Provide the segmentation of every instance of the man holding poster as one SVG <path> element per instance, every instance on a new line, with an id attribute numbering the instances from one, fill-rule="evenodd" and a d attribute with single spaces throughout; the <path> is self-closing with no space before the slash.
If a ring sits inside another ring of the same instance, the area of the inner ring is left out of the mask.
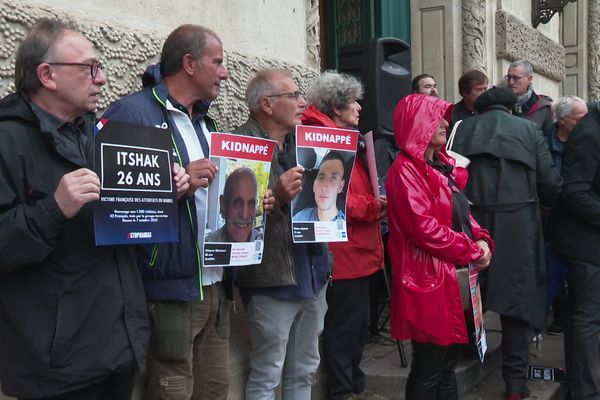
<path id="1" fill-rule="evenodd" d="M 321 243 L 293 244 L 290 229 L 291 212 L 290 203 L 301 191 L 303 168 L 296 165 L 295 152 L 294 128 L 299 122 L 306 103 L 289 71 L 275 69 L 259 70 L 246 88 L 246 99 L 250 112 L 249 120 L 235 132 L 257 138 L 269 138 L 278 142 L 270 164 L 269 186 L 275 194 L 276 202 L 266 221 L 263 258 L 260 264 L 238 269 L 237 283 L 247 310 L 251 337 L 250 371 L 246 387 L 246 399 L 275 399 L 275 390 L 281 382 L 281 400 L 310 399 L 312 386 L 320 360 L 319 351 L 319 336 L 323 328 L 324 315 L 326 310 L 325 290 L 330 273 L 326 244 Z"/>
<path id="2" fill-rule="evenodd" d="M 28 399 L 51 398 L 105 398 L 127 400 L 131 398 L 136 371 L 144 370 L 148 328 L 143 289 L 135 263 L 134 249 L 130 246 L 95 246 L 91 204 L 99 199 L 100 181 L 92 170 L 94 113 L 106 75 L 91 42 L 72 28 L 53 20 L 39 20 L 31 29 L 19 47 L 16 57 L 15 80 L 16 92 L 0 100 L 0 245 L 0 375 L 3 392 L 9 396 Z"/>
<path id="3" fill-rule="evenodd" d="M 337 207 L 338 197 L 344 188 L 345 184 L 344 173 L 344 159 L 337 151 L 329 151 L 321 162 L 318 172 L 313 184 L 314 199 L 316 206 L 304 208 L 294 216 L 294 221 L 334 221 L 339 219 L 345 220 L 345 212 Z"/>
<path id="4" fill-rule="evenodd" d="M 229 77 L 223 62 L 223 46 L 215 32 L 199 25 L 181 25 L 169 35 L 162 48 L 160 64 L 149 67 L 143 77 L 144 89 L 112 104 L 104 118 L 167 129 L 171 135 L 177 160 L 190 175 L 190 188 L 187 195 L 179 201 L 179 242 L 145 246 L 140 258 L 140 267 L 149 304 L 151 324 L 151 341 L 149 351 L 149 368 L 147 376 L 146 398 L 159 399 L 188 399 L 192 397 L 226 400 L 229 386 L 228 356 L 229 348 L 229 311 L 224 289 L 222 268 L 206 268 L 200 262 L 204 236 L 207 188 L 217 173 L 217 167 L 207 159 L 209 153 L 210 133 L 218 130 L 215 121 L 206 115 L 210 102 L 216 99 L 221 82 Z"/>

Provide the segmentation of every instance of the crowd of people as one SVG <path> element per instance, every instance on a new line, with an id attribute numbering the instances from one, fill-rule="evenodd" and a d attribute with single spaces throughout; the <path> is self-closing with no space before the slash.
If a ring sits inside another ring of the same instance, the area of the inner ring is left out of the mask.
<path id="1" fill-rule="evenodd" d="M 439 98 L 434 76 L 424 74 L 413 78 L 413 93 L 401 99 L 394 112 L 394 141 L 384 138 L 376 144 L 378 173 L 384 178 L 387 196 L 377 197 L 370 181 L 365 142 L 360 136 L 351 179 L 344 181 L 344 160 L 324 156 L 313 184 L 315 192 L 339 193 L 348 187 L 344 218 L 349 226 L 347 243 L 293 243 L 291 229 L 291 202 L 303 189 L 305 171 L 296 161 L 295 127 L 299 124 L 357 130 L 364 88 L 358 78 L 328 70 L 312 82 L 305 99 L 290 71 L 270 68 L 257 71 L 245 88 L 249 117 L 232 133 L 276 140 L 267 189 L 262 201 L 266 216 L 263 259 L 259 265 L 236 268 L 204 268 L 198 254 L 204 240 L 207 188 L 220 171 L 210 159 L 210 132 L 221 131 L 217 122 L 206 114 L 227 75 L 221 40 L 214 31 L 198 25 L 181 25 L 166 38 L 158 64 L 149 66 L 142 77 L 143 89 L 111 104 L 103 118 L 166 129 L 171 135 L 176 157 L 171 171 L 178 202 L 179 242 L 136 246 L 95 246 L 92 207 L 100 196 L 100 179 L 93 170 L 95 110 L 107 76 L 91 42 L 71 26 L 52 20 L 41 20 L 32 27 L 16 52 L 15 91 L 0 101 L 0 380 L 3 392 L 20 399 L 77 400 L 130 400 L 137 375 L 146 371 L 145 399 L 227 399 L 229 388 L 229 307 L 236 287 L 246 309 L 250 336 L 249 374 L 244 393 L 248 400 L 275 399 L 279 387 L 284 400 L 309 400 L 322 356 L 326 379 L 326 399 L 348 399 L 366 390 L 360 363 L 369 326 L 370 280 L 385 266 L 381 222 L 388 222 L 391 275 L 390 325 L 392 338 L 412 341 L 412 364 L 405 391 L 407 400 L 458 399 L 455 370 L 463 346 L 474 338 L 468 301 L 461 297 L 456 271 L 468 267 L 478 272 L 485 309 L 499 313 L 502 326 L 502 371 L 508 400 L 527 398 L 528 344 L 544 328 L 549 308 L 561 310 L 570 400 L 600 399 L 596 381 L 598 338 L 600 331 L 600 250 L 594 244 L 600 233 L 600 106 L 569 95 L 554 101 L 533 91 L 533 68 L 525 59 L 511 63 L 503 85 L 488 89 L 489 79 L 482 71 L 468 71 L 457 81 L 462 100 L 454 105 Z M 242 169 L 228 180 L 246 182 L 249 196 L 235 195 L 226 187 L 219 209 L 226 223 L 213 239 L 245 241 L 253 237 L 251 220 L 255 214 L 257 183 L 251 170 Z M 341 211 L 332 202 L 325 210 L 316 199 L 317 207 L 300 211 L 320 221 L 337 219 Z M 453 137 L 451 150 L 446 147 L 450 129 Z M 457 165 L 455 153 L 469 162 Z"/>

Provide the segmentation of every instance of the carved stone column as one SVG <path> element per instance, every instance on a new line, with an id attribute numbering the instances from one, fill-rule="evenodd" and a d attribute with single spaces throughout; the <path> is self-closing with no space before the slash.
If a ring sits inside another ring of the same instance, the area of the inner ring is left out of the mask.
<path id="1" fill-rule="evenodd" d="M 589 0 L 588 11 L 588 98 L 595 100 L 600 99 L 600 77 L 598 73 L 600 69 L 600 0 Z"/>
<path id="2" fill-rule="evenodd" d="M 485 19 L 486 15 L 486 2 L 475 0 L 462 0 L 462 40 L 463 44 L 462 57 L 462 69 L 463 73 L 473 69 L 477 69 L 487 74 L 485 39 L 486 27 Z"/>
<path id="3" fill-rule="evenodd" d="M 307 50 L 306 61 L 308 65 L 318 70 L 320 69 L 320 29 L 319 0 L 306 0 L 306 44 Z"/>

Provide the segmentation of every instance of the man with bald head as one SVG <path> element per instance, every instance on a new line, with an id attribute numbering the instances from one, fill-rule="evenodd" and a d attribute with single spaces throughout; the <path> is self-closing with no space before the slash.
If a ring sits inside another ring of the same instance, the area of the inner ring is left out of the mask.
<path id="1" fill-rule="evenodd" d="M 243 167 L 235 170 L 228 176 L 225 182 L 223 193 L 219 199 L 221 216 L 225 221 L 225 225 L 207 237 L 206 242 L 249 242 L 255 240 L 254 229 L 253 229 L 256 217 L 257 197 L 257 181 L 254 173 L 250 168 Z"/>
<path id="2" fill-rule="evenodd" d="M 95 246 L 92 203 L 99 199 L 100 180 L 92 170 L 94 113 L 106 76 L 93 46 L 83 35 L 57 21 L 41 20 L 32 27 L 17 51 L 15 71 L 16 92 L 0 100 L 0 239 L 0 378 L 4 394 L 25 399 L 130 399 L 136 371 L 144 370 L 148 331 L 144 295 L 132 246 Z"/>

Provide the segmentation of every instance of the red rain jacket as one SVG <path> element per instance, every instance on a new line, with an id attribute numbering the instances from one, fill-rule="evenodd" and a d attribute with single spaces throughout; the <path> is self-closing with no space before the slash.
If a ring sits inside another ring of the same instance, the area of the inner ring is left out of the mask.
<path id="1" fill-rule="evenodd" d="M 466 233 L 452 231 L 452 194 L 446 177 L 426 163 L 424 153 L 449 104 L 435 97 L 422 95 L 409 95 L 401 100 L 394 112 L 394 129 L 397 142 L 401 149 L 388 174 L 386 185 L 390 233 L 388 247 L 392 265 L 391 334 L 396 339 L 412 339 L 444 346 L 455 343 L 464 343 L 468 342 L 463 309 L 454 265 L 465 265 L 480 258 L 484 252 L 473 242 L 484 238 L 493 250 L 493 243 L 487 231 L 483 229 L 471 218 L 474 240 L 469 239 Z M 442 163 L 454 165 L 454 161 L 442 148 L 437 154 Z"/>
<path id="2" fill-rule="evenodd" d="M 354 279 L 368 276 L 373 274 L 383 267 L 383 245 L 379 220 L 379 216 L 381 212 L 381 203 L 375 199 L 367 170 L 357 156 L 350 180 L 346 203 L 346 217 L 348 233 L 348 242 L 336 242 L 329 243 L 329 248 L 334 256 L 333 279 Z M 311 105 L 303 112 L 302 123 L 306 125 L 321 126 L 339 128 L 330 118 Z"/>

